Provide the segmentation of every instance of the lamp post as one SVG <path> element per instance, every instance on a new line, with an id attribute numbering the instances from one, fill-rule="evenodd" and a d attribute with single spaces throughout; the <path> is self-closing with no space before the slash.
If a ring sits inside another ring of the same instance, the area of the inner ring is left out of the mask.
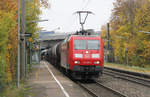
<path id="1" fill-rule="evenodd" d="M 108 22 L 107 25 L 107 53 L 108 51 L 109 53 L 108 52 L 106 57 L 107 62 L 109 62 L 109 58 L 110 49 L 110 41 L 109 43 L 110 39 L 110 26 Z"/>
<path id="2" fill-rule="evenodd" d="M 27 21 L 27 23 L 35 23 L 48 21 L 48 19 L 42 19 L 44 20 L 39 20 Z"/>
<path id="3" fill-rule="evenodd" d="M 126 58 L 127 66 L 129 64 L 128 51 L 128 44 L 129 42 L 127 38 L 126 40 L 127 44 L 126 51 Z"/>
<path id="4" fill-rule="evenodd" d="M 25 30 L 25 26 L 26 22 L 25 17 L 25 0 L 22 0 L 22 3 L 21 0 L 18 0 L 18 49 L 17 53 L 18 51 L 17 58 L 17 85 L 18 89 L 20 86 L 20 78 L 24 77 L 25 75 L 25 71 L 26 65 L 27 63 L 25 62 L 26 58 L 26 52 L 25 47 L 26 49 L 25 40 L 25 35 L 26 37 Z M 41 20 L 37 21 L 30 21 L 33 22 L 38 22 L 49 21 L 47 20 Z M 21 8 L 22 10 L 22 15 L 20 12 Z M 21 26 L 22 30 L 20 32 L 20 28 Z M 20 22 L 21 21 L 23 22 Z"/>
<path id="5" fill-rule="evenodd" d="M 17 86 L 19 89 L 20 85 L 20 0 L 18 0 L 18 50 L 17 63 Z"/>
<path id="6" fill-rule="evenodd" d="M 25 36 L 24 38 L 25 30 L 25 0 L 22 0 L 22 12 L 21 16 L 22 14 L 21 18 L 22 16 L 21 20 L 22 19 L 21 25 L 22 29 L 20 39 L 21 40 L 20 43 L 21 41 L 20 48 L 21 53 L 20 51 L 21 57 L 20 55 L 21 59 L 20 57 L 21 61 L 21 69 L 20 67 L 21 71 L 21 78 L 25 76 L 25 64 L 26 66 L 25 59 L 25 47 L 26 49 L 25 40 Z"/>
<path id="7" fill-rule="evenodd" d="M 150 34 L 150 32 L 146 31 L 140 31 L 138 32 L 142 32 L 146 34 Z"/>

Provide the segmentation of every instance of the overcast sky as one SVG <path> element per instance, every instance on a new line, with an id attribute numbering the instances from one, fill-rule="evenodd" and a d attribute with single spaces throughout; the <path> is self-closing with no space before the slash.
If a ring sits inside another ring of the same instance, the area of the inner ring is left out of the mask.
<path id="1" fill-rule="evenodd" d="M 96 15 L 89 15 L 89 16 L 85 25 L 85 29 L 91 29 L 100 30 L 101 26 L 109 21 L 111 14 L 111 12 L 113 8 L 113 2 L 116 0 L 49 0 L 50 4 L 51 4 L 51 8 L 49 9 L 42 9 L 42 12 L 41 19 L 46 19 L 50 20 L 47 22 L 43 22 L 39 23 L 39 26 L 44 28 L 42 29 L 44 30 L 50 31 L 52 30 L 56 30 L 59 26 L 60 28 L 61 29 L 56 31 L 67 32 L 76 31 L 80 29 L 81 27 L 79 23 L 79 18 L 77 14 L 72 14 L 75 12 L 81 10 L 86 10 L 91 11 Z"/>

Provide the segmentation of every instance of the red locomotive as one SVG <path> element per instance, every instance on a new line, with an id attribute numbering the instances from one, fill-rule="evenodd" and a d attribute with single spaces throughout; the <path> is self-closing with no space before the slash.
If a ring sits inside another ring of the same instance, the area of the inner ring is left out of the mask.
<path id="1" fill-rule="evenodd" d="M 48 50 L 47 55 L 48 60 L 53 64 L 58 67 L 62 69 L 64 69 L 64 71 L 72 76 L 73 78 L 78 79 L 94 79 L 99 77 L 99 75 L 101 75 L 103 70 L 104 56 L 104 45 L 102 39 L 98 36 L 79 35 L 71 35 L 62 42 L 59 43 L 55 45 L 55 46 Z"/>

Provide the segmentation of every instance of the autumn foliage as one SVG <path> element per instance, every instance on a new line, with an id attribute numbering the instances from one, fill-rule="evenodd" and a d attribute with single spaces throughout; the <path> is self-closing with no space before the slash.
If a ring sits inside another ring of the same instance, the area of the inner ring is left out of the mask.
<path id="1" fill-rule="evenodd" d="M 0 90 L 2 86 L 7 85 L 11 83 L 16 82 L 17 64 L 17 47 L 18 39 L 17 41 L 18 33 L 18 0 L 0 0 Z M 40 0 L 26 0 L 26 21 L 37 20 L 39 20 L 39 16 L 41 13 L 40 8 L 41 6 L 45 6 L 47 5 L 46 1 L 48 0 L 43 0 L 44 2 L 42 5 Z M 26 32 L 34 34 L 33 35 L 35 38 L 34 33 L 38 31 L 39 29 L 37 25 L 37 23 L 27 22 L 26 25 Z"/>
<path id="2" fill-rule="evenodd" d="M 126 64 L 127 58 L 128 56 L 129 65 L 136 65 L 141 66 L 150 65 L 150 34 L 144 33 L 146 32 L 150 32 L 150 1 L 148 0 L 116 0 L 114 3 L 114 7 L 112 11 L 112 14 L 110 22 L 111 26 L 110 30 L 111 38 L 111 43 L 113 50 L 115 62 Z M 102 28 L 102 32 L 104 32 L 102 35 L 103 38 L 106 39 L 106 30 L 104 25 Z M 127 51 L 128 48 L 128 53 Z"/>
<path id="3" fill-rule="evenodd" d="M 7 84 L 13 81 L 14 78 L 15 80 L 16 74 L 16 63 L 17 47 L 17 0 L 0 0 L 0 84 L 4 83 Z"/>

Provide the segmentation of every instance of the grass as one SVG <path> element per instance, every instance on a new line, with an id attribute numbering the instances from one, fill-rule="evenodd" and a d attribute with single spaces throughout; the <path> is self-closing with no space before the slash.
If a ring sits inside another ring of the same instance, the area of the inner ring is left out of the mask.
<path id="1" fill-rule="evenodd" d="M 30 90 L 32 89 L 29 87 L 25 87 L 25 85 L 24 84 L 20 84 L 20 86 L 21 87 L 17 88 L 16 85 L 13 85 L 9 86 L 2 91 L 2 93 L 0 93 L 0 97 L 28 97 L 29 95 L 33 95 L 29 93 L 29 89 Z"/>
<path id="2" fill-rule="evenodd" d="M 31 86 L 27 86 L 26 83 L 26 78 L 22 78 L 22 80 L 20 82 L 20 86 L 18 89 L 16 85 L 17 84 L 11 83 L 8 85 L 2 88 L 0 84 L 0 97 L 32 97 L 33 94 L 31 92 L 32 89 Z M 30 76 L 31 70 L 32 72 L 31 68 L 32 69 L 30 64 L 28 64 L 27 67 L 28 73 L 27 77 Z M 36 65 L 39 63 L 34 63 L 36 64 L 32 64 L 32 65 Z"/>
<path id="3" fill-rule="evenodd" d="M 150 66 L 148 65 L 143 66 L 145 67 L 133 66 L 128 65 L 124 64 L 120 64 L 110 63 L 106 63 L 103 65 L 110 67 L 121 69 L 123 69 L 131 71 L 143 73 L 150 74 Z"/>
<path id="4" fill-rule="evenodd" d="M 22 79 L 20 82 L 20 87 L 19 88 L 15 85 L 17 84 L 11 83 L 8 85 L 4 87 L 2 87 L 4 88 L 0 90 L 0 97 L 32 97 L 32 93 L 31 92 L 32 88 L 31 87 L 26 85 L 26 80 L 27 79 L 23 78 Z"/>

